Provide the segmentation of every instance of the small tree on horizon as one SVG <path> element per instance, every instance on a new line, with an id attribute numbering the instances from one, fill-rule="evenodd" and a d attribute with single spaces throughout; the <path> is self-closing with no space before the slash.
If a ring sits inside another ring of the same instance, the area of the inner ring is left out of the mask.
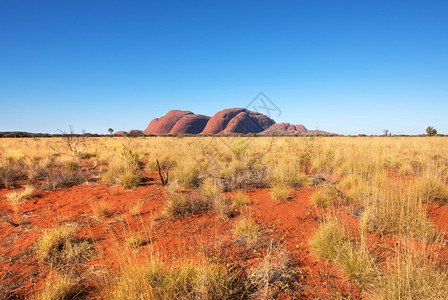
<path id="1" fill-rule="evenodd" d="M 115 131 L 111 128 L 109 128 L 108 131 L 112 136 L 113 133 Z"/>
<path id="2" fill-rule="evenodd" d="M 437 135 L 437 131 L 434 127 L 428 126 L 426 130 L 427 135 L 429 136 L 433 136 Z"/>

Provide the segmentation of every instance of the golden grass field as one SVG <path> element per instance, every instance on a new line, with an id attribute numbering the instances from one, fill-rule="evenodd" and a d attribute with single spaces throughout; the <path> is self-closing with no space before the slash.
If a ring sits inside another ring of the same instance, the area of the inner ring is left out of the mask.
<path id="1" fill-rule="evenodd" d="M 448 248 L 446 242 L 448 219 L 448 138 L 442 137 L 224 137 L 172 137 L 30 138 L 0 139 L 0 299 L 294 299 L 307 298 L 330 299 L 448 299 Z"/>

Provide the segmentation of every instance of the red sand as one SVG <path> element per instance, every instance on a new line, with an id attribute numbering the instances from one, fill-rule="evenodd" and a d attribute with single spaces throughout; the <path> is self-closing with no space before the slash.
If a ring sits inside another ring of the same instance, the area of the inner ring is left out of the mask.
<path id="1" fill-rule="evenodd" d="M 12 282 L 16 281 L 18 291 L 25 295 L 39 289 L 50 273 L 49 267 L 39 260 L 35 252 L 36 242 L 46 230 L 60 225 L 75 226 L 79 228 L 78 237 L 94 239 L 95 253 L 89 262 L 79 268 L 86 270 L 106 269 L 112 272 L 117 272 L 123 257 L 122 245 L 126 236 L 133 232 L 144 232 L 150 238 L 149 243 L 135 249 L 141 255 L 155 255 L 169 263 L 191 259 L 215 258 L 232 266 L 241 268 L 258 263 L 263 253 L 245 253 L 233 242 L 232 227 L 237 218 L 223 219 L 211 212 L 174 220 L 169 219 L 160 214 L 165 198 L 165 188 L 160 185 L 157 173 L 151 172 L 145 176 L 143 186 L 129 192 L 118 187 L 110 187 L 103 184 L 81 185 L 61 190 L 53 191 L 38 190 L 38 196 L 20 205 L 18 215 L 7 201 L 0 201 L 0 267 L 5 277 Z M 292 200 L 288 201 L 273 200 L 267 189 L 254 190 L 248 192 L 252 202 L 251 213 L 254 220 L 259 223 L 268 237 L 284 245 L 300 268 L 300 277 L 303 297 L 333 297 L 337 294 L 354 298 L 360 298 L 360 290 L 348 281 L 338 267 L 331 263 L 317 258 L 313 255 L 308 242 L 322 219 L 324 210 L 316 208 L 310 201 L 314 188 L 307 188 L 294 191 Z M 369 233 L 368 238 L 369 249 L 381 262 L 391 255 L 394 241 L 392 237 L 380 237 Z M 430 206 L 429 211 L 430 217 L 439 229 L 445 230 L 448 223 L 448 206 Z M 330 209 L 349 227 L 355 236 L 358 232 L 359 219 L 349 216 L 350 207 L 337 207 Z M 96 202 L 106 200 L 113 215 L 106 217 L 94 217 L 92 207 Z M 129 206 L 138 202 L 142 203 L 140 215 L 130 216 Z M 0 199 L 12 191 L 0 189 Z M 21 225 L 13 226 L 14 222 Z"/>

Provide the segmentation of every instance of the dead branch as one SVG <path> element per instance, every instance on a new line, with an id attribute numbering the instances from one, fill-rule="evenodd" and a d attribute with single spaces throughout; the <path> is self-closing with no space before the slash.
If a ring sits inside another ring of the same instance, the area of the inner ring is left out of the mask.
<path id="1" fill-rule="evenodd" d="M 158 171 L 161 181 L 162 185 L 164 186 L 168 184 L 168 171 L 166 168 L 165 173 L 165 180 L 162 175 L 162 171 L 158 160 L 156 160 L 158 169 Z"/>

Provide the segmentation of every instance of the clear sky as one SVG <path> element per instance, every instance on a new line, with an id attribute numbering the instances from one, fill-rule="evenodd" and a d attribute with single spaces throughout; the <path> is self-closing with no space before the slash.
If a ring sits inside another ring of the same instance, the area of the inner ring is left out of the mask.
<path id="1" fill-rule="evenodd" d="M 448 1 L 390 1 L 333 1 L 213 1 L 53 0 L 0 0 L 0 131 L 56 132 L 72 125 L 76 131 L 106 133 L 109 126 L 116 130 L 145 129 L 150 121 L 172 109 L 190 110 L 196 113 L 211 115 L 224 108 L 244 107 L 262 90 L 282 112 L 280 116 L 274 116 L 275 121 L 302 124 L 311 129 L 318 129 L 344 134 L 381 134 L 385 128 L 394 133 L 421 134 L 429 124 L 441 133 L 448 133 Z"/>

